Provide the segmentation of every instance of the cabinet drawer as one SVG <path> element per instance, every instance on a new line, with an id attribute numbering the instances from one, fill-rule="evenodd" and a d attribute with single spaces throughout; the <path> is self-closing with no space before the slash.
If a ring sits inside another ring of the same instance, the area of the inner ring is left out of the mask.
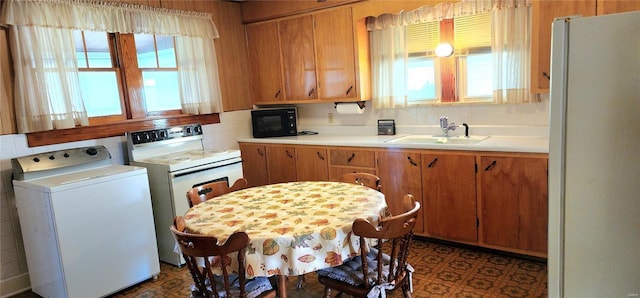
<path id="1" fill-rule="evenodd" d="M 373 151 L 338 149 L 339 150 L 332 149 L 330 153 L 330 165 L 348 166 L 363 167 L 368 167 L 372 168 L 375 167 L 375 155 Z"/>

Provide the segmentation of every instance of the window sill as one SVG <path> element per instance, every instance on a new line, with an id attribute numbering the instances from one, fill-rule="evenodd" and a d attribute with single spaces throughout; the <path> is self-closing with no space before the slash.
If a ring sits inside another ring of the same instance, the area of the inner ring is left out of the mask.
<path id="1" fill-rule="evenodd" d="M 92 126 L 79 127 L 70 129 L 65 129 L 30 133 L 26 134 L 28 146 L 32 147 L 56 144 L 118 136 L 124 136 L 125 133 L 131 131 L 146 130 L 171 126 L 198 123 L 204 125 L 209 124 L 220 123 L 220 118 L 218 113 L 204 115 L 181 115 L 177 116 L 128 120 L 117 123 Z"/>

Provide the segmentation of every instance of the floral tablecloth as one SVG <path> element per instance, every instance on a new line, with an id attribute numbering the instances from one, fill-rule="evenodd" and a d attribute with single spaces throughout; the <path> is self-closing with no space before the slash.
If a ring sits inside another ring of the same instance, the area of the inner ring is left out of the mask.
<path id="1" fill-rule="evenodd" d="M 190 232 L 215 236 L 222 242 L 235 231 L 242 230 L 249 235 L 251 242 L 246 251 L 246 276 L 299 275 L 325 268 L 340 265 L 342 261 L 359 253 L 359 241 L 350 231 L 355 218 L 365 218 L 376 224 L 386 212 L 386 204 L 384 195 L 377 191 L 360 185 L 338 182 L 292 182 L 250 188 L 223 195 L 199 204 L 188 210 L 185 216 L 186 227 Z"/>

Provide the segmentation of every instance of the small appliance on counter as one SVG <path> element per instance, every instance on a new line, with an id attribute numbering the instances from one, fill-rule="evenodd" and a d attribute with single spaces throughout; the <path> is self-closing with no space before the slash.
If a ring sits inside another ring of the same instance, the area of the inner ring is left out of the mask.
<path id="1" fill-rule="evenodd" d="M 378 122 L 378 135 L 394 135 L 396 134 L 395 121 L 392 119 L 379 119 Z"/>
<path id="2" fill-rule="evenodd" d="M 147 173 L 145 168 L 112 164 L 111 155 L 104 146 L 93 146 L 35 154 L 12 159 L 13 183 L 32 291 L 43 297 L 103 297 L 158 275 L 160 269 Z"/>
<path id="3" fill-rule="evenodd" d="M 297 127 L 297 109 L 294 107 L 283 107 L 281 108 L 268 108 L 252 110 L 251 113 L 253 133 L 254 138 L 276 137 L 289 136 L 295 136 L 298 134 Z"/>

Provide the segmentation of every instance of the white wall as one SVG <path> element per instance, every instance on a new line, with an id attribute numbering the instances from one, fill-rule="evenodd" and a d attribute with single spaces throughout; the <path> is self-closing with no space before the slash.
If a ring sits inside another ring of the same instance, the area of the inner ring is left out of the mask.
<path id="1" fill-rule="evenodd" d="M 399 133 L 414 133 L 423 129 L 430 129 L 439 127 L 439 118 L 446 115 L 450 122 L 454 122 L 459 125 L 465 122 L 470 126 L 470 134 L 479 134 L 479 128 L 484 129 L 483 133 L 489 128 L 496 128 L 500 131 L 507 131 L 509 135 L 523 133 L 533 127 L 536 133 L 547 133 L 549 120 L 549 105 L 548 96 L 544 95 L 541 103 L 531 104 L 508 104 L 500 105 L 486 104 L 452 105 L 414 107 L 401 109 L 388 109 L 376 110 L 372 108 L 372 104 L 367 101 L 365 110 L 363 114 L 343 115 L 337 114 L 333 104 L 312 104 L 298 105 L 299 126 L 303 129 L 311 130 L 318 129 L 334 132 L 344 132 L 348 133 L 351 129 L 359 132 L 364 131 L 373 135 L 377 133 L 377 119 L 394 119 Z M 333 113 L 333 123 L 329 123 L 328 113 Z"/>
<path id="2" fill-rule="evenodd" d="M 20 134 L 0 136 L 0 226 L 1 234 L 0 247 L 1 251 L 0 268 L 0 297 L 5 297 L 28 289 L 29 285 L 28 272 L 13 189 L 11 179 L 12 170 L 10 160 L 15 157 L 71 148 L 100 145 L 104 145 L 111 153 L 114 164 L 127 164 L 127 158 L 126 140 L 124 136 L 37 147 L 28 147 L 25 134 Z M 217 124 L 206 125 L 202 128 L 205 135 L 205 148 L 210 149 L 223 149 L 238 148 L 237 138 L 249 138 L 251 134 L 250 111 L 245 111 L 220 113 L 221 122 Z"/>

